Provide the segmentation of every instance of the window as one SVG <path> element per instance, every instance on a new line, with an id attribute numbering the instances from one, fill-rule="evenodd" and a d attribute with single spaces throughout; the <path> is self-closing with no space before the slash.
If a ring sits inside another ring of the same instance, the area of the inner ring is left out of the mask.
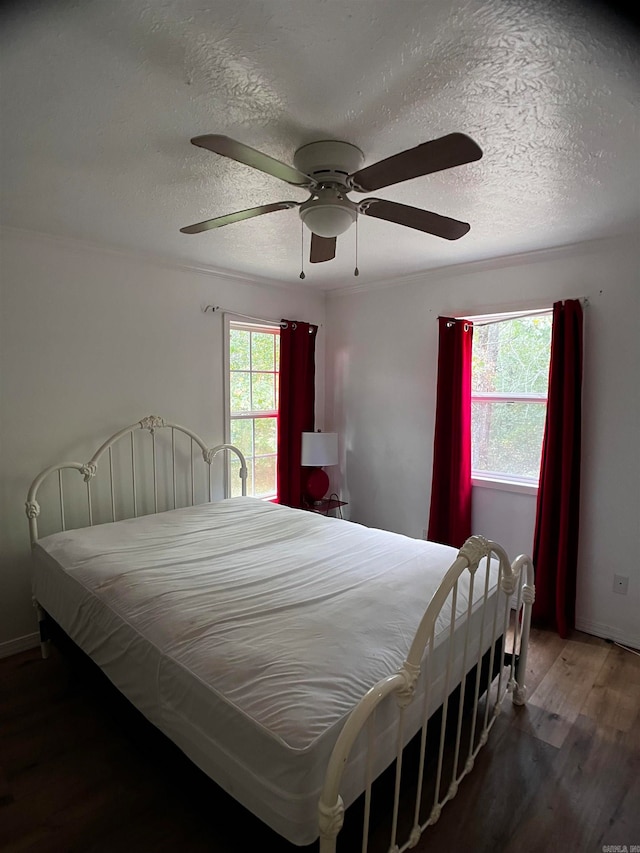
<path id="1" fill-rule="evenodd" d="M 474 321 L 472 376 L 472 476 L 477 479 L 494 480 L 532 486 L 538 485 L 546 411 L 552 320 L 552 313 L 542 312 L 532 316 L 518 316 L 497 320 Z"/>
<path id="2" fill-rule="evenodd" d="M 279 366 L 279 342 L 280 328 L 276 326 L 241 323 L 230 321 L 228 326 L 229 354 L 228 410 L 229 414 L 228 434 L 230 442 L 238 447 L 246 457 L 248 471 L 247 495 L 268 499 L 277 497 L 276 467 L 277 455 L 277 413 Z M 239 476 L 239 461 L 235 456 L 231 463 L 231 496 L 241 494 L 241 482 Z"/>

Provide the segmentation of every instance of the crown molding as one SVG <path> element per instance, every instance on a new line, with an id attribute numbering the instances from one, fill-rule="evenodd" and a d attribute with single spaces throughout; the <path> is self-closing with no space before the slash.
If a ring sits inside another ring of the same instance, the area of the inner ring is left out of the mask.
<path id="1" fill-rule="evenodd" d="M 426 269 L 399 277 L 382 279 L 366 283 L 362 282 L 351 286 L 317 288 L 314 292 L 325 299 L 345 297 L 357 294 L 479 273 L 512 266 L 521 266 L 569 256 L 577 251 L 591 253 L 637 238 L 637 233 L 629 232 L 553 247 Z M 250 286 L 299 294 L 306 289 L 297 284 L 280 281 L 266 277 L 242 274 L 226 269 L 174 259 L 157 254 L 90 241 L 83 238 L 63 236 L 5 225 L 1 225 L 0 233 L 27 241 L 35 239 L 75 251 L 99 253 L 147 263 L 161 268 L 197 274 Z"/>
<path id="2" fill-rule="evenodd" d="M 637 240 L 637 234 L 629 232 L 552 247 L 490 258 L 428 269 L 395 278 L 382 279 L 377 281 L 350 286 L 324 290 L 327 298 L 347 297 L 355 294 L 400 287 L 413 284 L 420 284 L 430 281 L 476 274 L 502 268 L 522 266 L 567 257 L 579 251 L 583 253 L 598 253 L 607 247 L 614 247 L 631 239 Z"/>
<path id="3" fill-rule="evenodd" d="M 55 246 L 63 247 L 73 251 L 105 254 L 150 264 L 160 268 L 198 274 L 265 289 L 285 290 L 299 294 L 301 290 L 299 285 L 281 282 L 266 277 L 250 276 L 225 269 L 173 259 L 162 255 L 95 242 L 81 238 L 58 235 L 10 226 L 3 224 L 0 228 L 0 233 L 26 241 L 37 239 Z"/>

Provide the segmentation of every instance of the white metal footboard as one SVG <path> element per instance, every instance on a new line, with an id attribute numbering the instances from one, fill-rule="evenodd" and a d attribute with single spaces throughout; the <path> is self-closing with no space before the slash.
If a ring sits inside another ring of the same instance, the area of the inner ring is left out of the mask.
<path id="1" fill-rule="evenodd" d="M 55 531 L 128 518 L 189 505 L 212 499 L 212 462 L 220 452 L 227 451 L 238 457 L 242 496 L 246 495 L 247 466 L 243 453 L 232 444 L 221 444 L 211 448 L 193 431 L 154 414 L 120 430 L 104 442 L 87 463 L 67 462 L 48 467 L 36 477 L 29 488 L 26 505 L 31 545 L 39 538 L 38 520 L 42 514 L 37 492 L 50 477 L 57 474 L 57 495 L 58 515 L 49 513 Z M 80 523 L 78 494 L 70 496 L 65 493 L 63 473 L 67 469 L 78 471 L 85 483 L 84 506 Z M 96 499 L 92 490 L 102 456 L 106 456 L 106 484 Z M 40 624 L 43 656 L 47 657 L 48 647 L 43 631 L 44 614 L 38 602 L 34 600 Z M 149 432 L 151 450 L 133 437 L 140 430 Z M 197 458 L 204 467 L 203 482 L 199 482 L 196 470 Z M 167 440 L 162 442 L 155 440 L 159 430 L 167 430 Z M 178 448 L 177 436 L 181 434 L 187 437 Z"/>
<path id="2" fill-rule="evenodd" d="M 501 546 L 474 535 L 465 543 L 427 607 L 405 662 L 397 673 L 381 680 L 369 690 L 351 713 L 338 738 L 329 761 L 319 807 L 320 853 L 335 853 L 337 837 L 343 825 L 345 808 L 340 792 L 343 774 L 353 745 L 367 725 L 372 733 L 377 708 L 384 700 L 397 702 L 397 743 L 392 817 L 388 853 L 401 853 L 417 844 L 424 830 L 438 820 L 443 805 L 456 795 L 460 781 L 472 770 L 477 753 L 486 742 L 506 692 L 510 690 L 514 704 L 523 704 L 526 697 L 525 679 L 532 603 L 535 595 L 533 565 L 529 557 L 520 556 L 511 564 Z M 425 802 L 425 764 L 430 711 L 431 669 L 434 650 L 440 642 L 447 642 L 444 700 L 437 739 L 434 792 Z M 399 829 L 404 749 L 409 737 L 419 736 L 420 749 L 416 777 L 409 783 L 415 803 L 408 805 L 411 816 L 404 840 L 399 839 Z M 458 602 L 459 582 L 467 571 L 469 576 L 462 669 L 462 681 L 454 683 L 452 679 L 456 614 L 460 625 Z M 422 669 L 424 680 L 424 712 L 419 733 L 405 731 L 406 712 L 416 697 L 416 686 Z M 361 850 L 365 853 L 369 847 L 374 757 L 368 754 Z M 482 607 L 478 653 L 472 657 L 469 641 L 472 610 Z M 491 564 L 497 557 L 499 600 L 489 609 Z M 515 612 L 511 661 L 505 664 L 506 640 L 513 608 Z M 458 713 L 451 715 L 448 708 L 449 698 L 459 683 Z M 446 637 L 438 636 L 436 626 L 439 617 L 447 617 Z M 465 696 L 469 673 L 475 666 L 475 677 L 471 676 L 472 696 Z M 487 677 L 482 673 L 487 654 L 489 658 Z M 502 642 L 498 660 L 495 649 L 501 636 Z M 449 716 L 452 724 L 453 740 L 447 729 Z M 368 751 L 372 752 L 374 739 L 370 733 Z M 484 557 L 484 582 L 479 566 Z M 449 765 L 448 783 L 445 779 L 445 764 Z M 449 751 L 448 762 L 444 761 L 446 743 Z M 481 581 L 474 594 L 477 573 Z"/>

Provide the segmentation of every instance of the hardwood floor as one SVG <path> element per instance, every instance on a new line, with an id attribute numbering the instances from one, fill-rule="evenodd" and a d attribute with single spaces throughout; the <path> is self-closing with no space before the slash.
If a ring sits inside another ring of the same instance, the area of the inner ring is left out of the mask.
<path id="1" fill-rule="evenodd" d="M 316 850 L 288 846 L 222 792 L 128 705 L 96 671 L 55 649 L 47 662 L 34 650 L 0 661 L 0 850 L 83 853 L 150 851 L 285 851 Z M 472 851 L 476 853 L 529 853 L 602 851 L 604 845 L 640 845 L 640 657 L 617 646 L 577 632 L 566 642 L 550 632 L 533 630 L 530 649 L 527 706 L 517 709 L 506 699 L 487 744 L 453 802 L 444 807 L 440 821 L 424 833 L 416 851 Z"/>

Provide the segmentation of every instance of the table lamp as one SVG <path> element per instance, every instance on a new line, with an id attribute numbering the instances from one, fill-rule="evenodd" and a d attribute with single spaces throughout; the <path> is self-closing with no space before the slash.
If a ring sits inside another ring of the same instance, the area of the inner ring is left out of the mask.
<path id="1" fill-rule="evenodd" d="M 323 467 L 338 464 L 338 434 L 318 432 L 302 432 L 301 466 L 309 470 L 303 471 L 303 494 L 308 504 L 320 505 L 329 487 L 329 478 Z"/>

